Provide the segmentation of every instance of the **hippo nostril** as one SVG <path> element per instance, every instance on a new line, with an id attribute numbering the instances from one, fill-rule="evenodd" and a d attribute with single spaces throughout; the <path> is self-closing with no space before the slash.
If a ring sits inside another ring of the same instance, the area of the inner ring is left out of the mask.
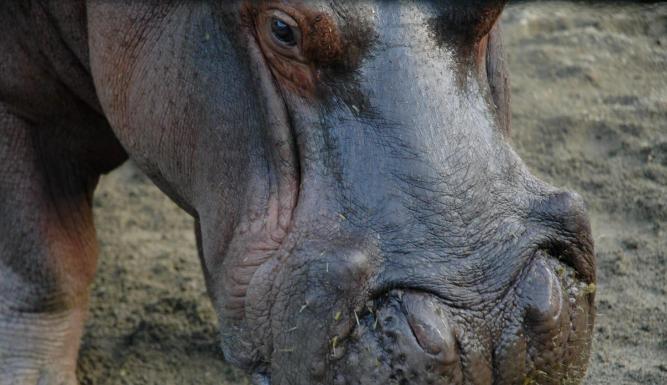
<path id="1" fill-rule="evenodd" d="M 453 330 L 448 322 L 442 309 L 429 297 L 423 295 L 412 293 L 405 293 L 403 300 L 403 306 L 406 312 L 406 318 L 417 342 L 425 352 L 438 357 L 441 364 L 448 365 L 458 363 L 459 357 L 456 341 Z"/>
<path id="2" fill-rule="evenodd" d="M 591 283 L 595 281 L 595 264 L 591 228 L 584 201 L 578 193 L 562 191 L 553 194 L 539 203 L 533 210 L 533 216 L 549 228 L 549 242 L 543 246 L 552 256 L 573 267 L 585 282 Z"/>
<path id="3" fill-rule="evenodd" d="M 558 269 L 562 266 L 545 255 L 539 255 L 528 267 L 517 287 L 517 310 L 510 310 L 514 315 L 509 317 L 510 325 L 497 343 L 496 362 L 501 383 L 514 383 L 518 380 L 528 378 L 537 383 L 578 383 L 584 374 L 590 346 L 590 336 L 592 325 L 590 314 L 592 306 L 584 289 L 588 286 L 580 281 L 571 279 L 571 273 L 561 274 Z M 507 362 L 511 357 L 516 355 L 524 357 L 525 361 Z"/>
<path id="4" fill-rule="evenodd" d="M 560 319 L 563 308 L 563 299 L 562 288 L 555 275 L 547 266 L 544 262 L 538 260 L 532 267 L 526 278 L 522 283 L 522 297 L 525 302 L 525 309 L 526 311 L 525 320 L 531 330 L 537 333 L 549 331 L 556 329 Z"/>
<path id="5" fill-rule="evenodd" d="M 589 232 L 590 225 L 586 210 L 585 203 L 579 194 L 567 191 L 561 191 L 550 196 L 543 201 L 537 212 L 545 219 L 554 224 L 559 230 L 577 236 L 583 232 Z"/>

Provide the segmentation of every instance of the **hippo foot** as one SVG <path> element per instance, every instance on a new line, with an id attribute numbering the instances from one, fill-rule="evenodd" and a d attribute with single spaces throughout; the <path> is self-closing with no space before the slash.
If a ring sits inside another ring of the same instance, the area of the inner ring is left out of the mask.
<path id="1" fill-rule="evenodd" d="M 76 309 L 46 313 L 13 313 L 0 308 L 0 343 L 0 385 L 78 385 L 76 374 L 76 363 L 80 338 L 82 331 L 83 310 Z"/>

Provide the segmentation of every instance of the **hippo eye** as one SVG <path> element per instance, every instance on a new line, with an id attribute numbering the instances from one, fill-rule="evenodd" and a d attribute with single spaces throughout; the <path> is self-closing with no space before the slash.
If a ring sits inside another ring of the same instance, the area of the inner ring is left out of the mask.
<path id="1" fill-rule="evenodd" d="M 296 39 L 295 32 L 291 26 L 284 21 L 278 18 L 274 17 L 271 21 L 271 30 L 274 37 L 276 39 L 280 42 L 288 46 L 295 46 L 297 43 Z"/>
<path id="2" fill-rule="evenodd" d="M 301 53 L 302 35 L 297 21 L 285 12 L 277 9 L 272 9 L 260 16 L 259 25 L 261 26 L 260 35 L 262 40 L 274 51 L 286 57 L 297 59 L 301 59 Z"/>

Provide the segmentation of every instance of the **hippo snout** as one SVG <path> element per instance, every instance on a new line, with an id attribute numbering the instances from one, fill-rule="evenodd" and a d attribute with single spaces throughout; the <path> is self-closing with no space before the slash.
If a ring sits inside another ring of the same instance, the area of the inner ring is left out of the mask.
<path id="1" fill-rule="evenodd" d="M 268 364 L 255 377 L 255 384 L 390 384 L 402 385 L 475 384 L 578 383 L 584 375 L 588 360 L 594 318 L 595 264 L 588 220 L 583 204 L 576 194 L 547 192 L 530 198 L 525 216 L 504 218 L 492 227 L 495 232 L 480 238 L 472 252 L 446 252 L 437 248 L 409 248 L 406 239 L 415 244 L 418 233 L 411 233 L 414 238 L 383 240 L 386 234 L 363 231 L 350 220 L 331 222 L 326 233 L 303 232 L 303 238 L 295 237 L 287 253 L 273 265 L 268 265 L 257 277 L 274 277 L 265 294 L 255 295 L 247 314 L 257 322 L 251 337 Z M 465 250 L 476 238 L 472 235 L 462 239 L 461 249 Z M 261 322 L 270 319 L 269 329 Z M 449 250 L 459 250 L 454 243 Z"/>
<path id="2" fill-rule="evenodd" d="M 436 295 L 412 290 L 392 290 L 372 301 L 360 316 L 356 328 L 345 341 L 339 343 L 347 353 L 335 362 L 334 384 L 503 384 L 526 383 L 555 384 L 567 380 L 575 382 L 583 376 L 590 342 L 592 293 L 591 286 L 577 279 L 575 270 L 544 255 L 538 255 L 523 272 L 519 280 L 500 302 L 491 304 L 473 312 L 468 309 L 458 309 Z"/>
<path id="3" fill-rule="evenodd" d="M 559 384 L 565 381 L 576 383 L 584 376 L 589 353 L 594 314 L 593 303 L 595 286 L 583 280 L 576 269 L 542 250 L 538 250 L 501 295 L 486 303 L 476 306 L 462 306 L 438 293 L 412 288 L 394 288 L 373 295 L 364 303 L 357 302 L 372 278 L 373 267 L 365 253 L 347 251 L 336 254 L 338 264 L 324 262 L 303 276 L 310 276 L 308 288 L 318 293 L 301 302 L 292 295 L 293 308 L 282 315 L 291 321 L 281 323 L 277 345 L 272 348 L 274 361 L 297 364 L 285 370 L 283 365 L 273 367 L 273 374 L 256 374 L 254 384 L 262 385 L 287 383 L 351 385 L 392 384 L 513 384 L 520 383 Z M 327 289 L 335 291 L 336 295 L 322 295 Z M 296 326 L 284 329 L 284 324 Z"/>

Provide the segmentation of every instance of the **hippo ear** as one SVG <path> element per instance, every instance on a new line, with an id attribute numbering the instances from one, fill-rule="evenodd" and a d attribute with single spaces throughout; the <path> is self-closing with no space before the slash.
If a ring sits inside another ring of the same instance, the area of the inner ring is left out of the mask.
<path id="1" fill-rule="evenodd" d="M 506 136 L 510 136 L 511 124 L 510 95 L 510 83 L 508 70 L 503 47 L 500 21 L 498 19 L 488 35 L 488 40 L 486 62 L 487 75 L 494 104 L 499 127 Z"/>

